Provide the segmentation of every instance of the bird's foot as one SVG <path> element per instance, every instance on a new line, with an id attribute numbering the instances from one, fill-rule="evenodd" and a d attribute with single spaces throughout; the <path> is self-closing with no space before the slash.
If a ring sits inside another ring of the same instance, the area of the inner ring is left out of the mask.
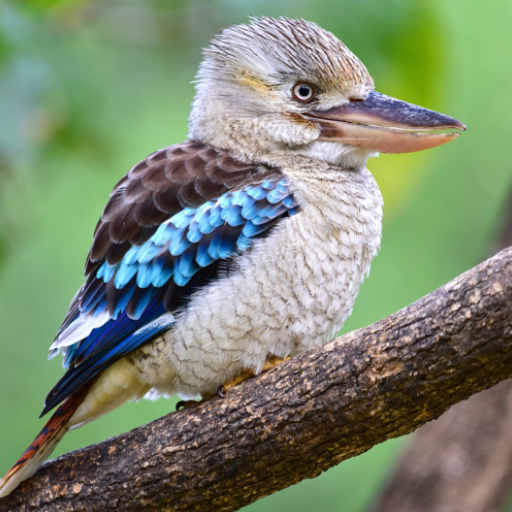
<path id="1" fill-rule="evenodd" d="M 231 381 L 220 386 L 219 387 L 219 391 L 221 387 L 223 392 L 224 396 L 218 392 L 219 396 L 223 398 L 225 397 L 225 392 L 229 389 L 246 380 L 254 376 L 255 375 L 252 371 L 248 370 L 244 370 L 243 372 L 238 375 L 232 380 Z"/>
<path id="2" fill-rule="evenodd" d="M 263 372 L 267 371 L 276 366 L 292 358 L 289 356 L 285 358 L 281 358 L 274 356 L 268 359 L 267 359 L 263 367 L 262 372 Z"/>
<path id="3" fill-rule="evenodd" d="M 217 395 L 222 398 L 226 398 L 226 391 L 231 388 L 244 381 L 250 378 L 255 376 L 255 373 L 249 370 L 244 370 L 241 374 L 237 375 L 234 379 L 227 383 L 220 385 L 217 390 Z M 291 357 L 282 358 L 274 357 L 267 359 L 262 369 L 262 372 L 268 371 L 268 370 L 289 359 Z"/>
<path id="4" fill-rule="evenodd" d="M 184 408 L 188 408 L 193 406 L 197 404 L 198 402 L 194 400 L 181 400 L 176 403 L 175 410 L 178 411 Z"/>

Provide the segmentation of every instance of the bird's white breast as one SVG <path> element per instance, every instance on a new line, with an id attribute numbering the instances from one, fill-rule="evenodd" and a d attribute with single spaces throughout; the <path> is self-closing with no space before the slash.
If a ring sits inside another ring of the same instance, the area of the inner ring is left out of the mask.
<path id="1" fill-rule="evenodd" d="M 211 393 L 245 369 L 259 373 L 269 356 L 287 357 L 324 343 L 338 331 L 351 313 L 361 282 L 369 270 L 371 261 L 379 249 L 381 236 L 382 198 L 376 182 L 368 170 L 346 171 L 318 160 L 298 159 L 302 164 L 294 163 L 283 170 L 301 206 L 299 213 L 280 222 L 269 236 L 257 242 L 253 248 L 240 256 L 235 265 L 224 277 L 197 292 L 187 307 L 177 315 L 177 321 L 172 329 L 134 354 L 141 377 L 158 394 L 178 394 L 188 397 Z"/>

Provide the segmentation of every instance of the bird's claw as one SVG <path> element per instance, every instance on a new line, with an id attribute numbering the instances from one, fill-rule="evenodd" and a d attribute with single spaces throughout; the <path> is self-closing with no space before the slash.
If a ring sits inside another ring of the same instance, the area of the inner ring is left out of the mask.
<path id="1" fill-rule="evenodd" d="M 228 383 L 222 384 L 217 388 L 217 395 L 222 398 L 226 398 L 226 391 L 231 388 L 249 378 L 254 377 L 255 374 L 249 370 L 245 370 L 238 375 L 232 380 Z M 283 362 L 288 360 L 291 357 L 280 358 L 273 356 L 268 359 L 265 363 L 261 371 L 264 372 Z"/>
<path id="2" fill-rule="evenodd" d="M 196 404 L 197 402 L 193 400 L 181 400 L 177 402 L 175 408 L 176 411 L 180 411 L 181 409 L 190 407 Z"/>

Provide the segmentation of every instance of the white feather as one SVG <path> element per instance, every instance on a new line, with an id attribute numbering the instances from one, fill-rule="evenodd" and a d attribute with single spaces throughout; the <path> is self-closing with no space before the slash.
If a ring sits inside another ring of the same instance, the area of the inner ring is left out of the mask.
<path id="1" fill-rule="evenodd" d="M 70 346 L 86 338 L 92 331 L 92 330 L 102 326 L 111 318 L 107 309 L 105 311 L 96 316 L 89 316 L 79 317 L 68 326 L 58 337 L 50 347 L 53 356 L 53 352 L 64 347 Z"/>

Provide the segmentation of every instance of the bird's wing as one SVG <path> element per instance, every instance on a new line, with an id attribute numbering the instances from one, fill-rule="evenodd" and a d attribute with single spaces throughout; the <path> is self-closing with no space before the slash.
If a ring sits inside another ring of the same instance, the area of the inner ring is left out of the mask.
<path id="1" fill-rule="evenodd" d="M 115 361 L 172 326 L 175 312 L 186 304 L 194 292 L 218 277 L 219 266 L 234 255 L 250 248 L 255 239 L 264 235 L 279 220 L 296 212 L 297 204 L 283 176 L 279 171 L 257 164 L 246 164 L 231 157 L 228 152 L 199 143 L 185 142 L 156 152 L 138 164 L 116 185 L 98 223 L 86 265 L 87 280 L 72 301 L 66 318 L 51 348 L 51 357 L 63 349 L 64 367 L 69 369 L 47 397 L 43 415 Z"/>

